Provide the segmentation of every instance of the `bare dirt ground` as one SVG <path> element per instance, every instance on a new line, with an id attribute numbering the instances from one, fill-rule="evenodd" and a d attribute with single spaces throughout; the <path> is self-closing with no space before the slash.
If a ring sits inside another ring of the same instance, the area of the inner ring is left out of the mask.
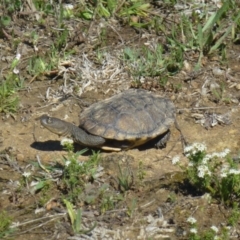
<path id="1" fill-rule="evenodd" d="M 220 226 L 228 218 L 228 209 L 220 205 L 205 199 L 193 191 L 181 186 L 181 180 L 177 181 L 180 168 L 172 164 L 172 158 L 179 154 L 182 163 L 187 164 L 187 160 L 184 155 L 179 133 L 175 127 L 171 127 L 171 137 L 165 149 L 156 149 L 150 146 L 144 149 L 135 149 L 117 153 L 105 152 L 101 153 L 104 170 L 108 176 L 116 177 L 118 165 L 128 166 L 135 174 L 141 161 L 145 174 L 142 187 L 137 185 L 125 193 L 124 203 L 118 205 L 116 211 L 112 210 L 102 214 L 92 206 L 82 205 L 83 211 L 83 222 L 88 229 L 94 221 L 97 225 L 95 236 L 90 234 L 86 237 L 74 238 L 67 217 L 58 218 L 56 208 L 35 213 L 39 206 L 40 193 L 33 194 L 26 190 L 14 187 L 17 181 L 22 181 L 22 171 L 38 160 L 45 165 L 59 161 L 67 154 L 62 148 L 59 137 L 42 128 L 37 118 L 43 114 L 47 114 L 78 124 L 78 115 L 90 104 L 109 97 L 133 86 L 133 78 L 125 71 L 117 74 L 116 81 L 108 81 L 107 77 L 113 73 L 111 62 L 106 63 L 109 67 L 109 73 L 104 75 L 101 71 L 104 67 L 98 62 L 88 70 L 82 71 L 81 86 L 88 84 L 84 77 L 85 71 L 99 70 L 93 74 L 102 74 L 101 78 L 82 89 L 84 93 L 78 96 L 63 90 L 66 79 L 60 69 L 55 69 L 59 75 L 56 79 L 52 80 L 57 75 L 49 76 L 43 74 L 36 77 L 30 74 L 27 69 L 28 61 L 34 55 L 42 56 L 48 51 L 52 43 L 58 41 L 54 32 L 55 20 L 48 16 L 43 26 L 35 26 L 33 17 L 22 15 L 16 18 L 0 39 L 1 57 L 0 62 L 2 74 L 6 73 L 11 60 L 19 50 L 23 59 L 19 68 L 24 79 L 24 87 L 19 91 L 20 105 L 19 111 L 13 115 L 2 113 L 0 120 L 0 132 L 1 136 L 0 151 L 0 209 L 6 211 L 11 217 L 15 223 L 32 222 L 19 227 L 10 239 L 168 239 L 186 239 L 186 235 L 189 228 L 186 219 L 190 216 L 194 216 L 198 221 L 199 230 L 206 229 L 213 225 Z M 139 87 L 148 89 L 157 94 L 168 97 L 173 100 L 178 110 L 177 115 L 177 120 L 184 135 L 189 143 L 200 142 L 206 144 L 209 152 L 219 151 L 229 147 L 233 156 L 239 156 L 240 134 L 239 107 L 240 46 L 236 44 L 229 44 L 227 48 L 227 62 L 221 63 L 219 56 L 209 59 L 204 59 L 201 70 L 194 78 L 190 76 L 192 72 L 185 68 L 175 75 L 170 77 L 166 86 L 153 85 L 154 80 L 146 78 Z M 113 31 L 111 22 L 103 22 L 106 32 L 103 44 L 94 40 L 98 33 L 100 24 L 70 20 L 66 23 L 71 30 L 66 49 L 75 49 L 74 56 L 69 57 L 67 61 L 83 64 L 83 56 L 87 55 L 89 60 L 99 44 L 106 52 L 117 51 L 125 46 L 141 46 L 152 39 L 152 35 L 145 38 L 146 33 L 137 31 L 127 26 L 116 25 Z M 34 45 L 29 40 L 29 35 L 34 30 L 40 36 L 37 45 L 38 51 L 34 50 Z M 72 71 L 66 64 L 63 70 L 72 77 L 76 78 L 83 65 L 79 67 L 79 71 Z M 220 97 L 212 94 L 211 87 L 215 84 L 222 87 Z M 226 117 L 214 126 L 210 127 L 215 114 Z M 59 199 L 59 189 L 52 189 L 48 200 L 53 199 Z M 195 121 L 196 115 L 200 113 L 205 125 L 210 124 L 208 129 Z M 137 206 L 131 215 L 126 213 L 132 203 L 135 198 Z M 232 239 L 239 239 L 239 224 L 232 232 Z M 79 161 L 87 161 L 92 152 L 90 151 L 79 157 Z M 56 219 L 44 225 L 50 215 L 55 215 Z M 88 29 L 88 34 L 84 36 L 82 29 Z M 178 91 L 174 87 L 181 83 L 181 87 Z M 36 223 L 30 221 L 35 219 L 41 219 Z M 118 66 L 127 70 L 127 66 Z M 191 67 L 194 63 L 189 60 Z M 217 74 L 216 69 L 222 73 Z"/>

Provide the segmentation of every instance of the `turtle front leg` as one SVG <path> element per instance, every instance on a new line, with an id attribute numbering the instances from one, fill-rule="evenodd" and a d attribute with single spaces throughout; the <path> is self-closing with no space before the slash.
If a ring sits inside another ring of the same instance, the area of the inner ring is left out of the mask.
<path id="1" fill-rule="evenodd" d="M 163 148 L 167 146 L 166 145 L 167 142 L 170 138 L 170 130 L 168 130 L 168 131 L 162 134 L 158 137 L 157 138 L 156 142 L 155 147 L 159 149 L 159 148 Z"/>

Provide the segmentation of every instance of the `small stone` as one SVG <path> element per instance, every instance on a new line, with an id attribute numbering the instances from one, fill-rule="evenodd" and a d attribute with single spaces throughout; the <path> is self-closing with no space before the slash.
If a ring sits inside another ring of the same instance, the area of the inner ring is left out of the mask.
<path id="1" fill-rule="evenodd" d="M 235 86 L 237 90 L 240 90 L 240 84 L 238 84 Z"/>
<path id="2" fill-rule="evenodd" d="M 223 76 L 225 72 L 226 71 L 219 69 L 221 68 L 215 67 L 214 66 L 213 70 L 212 70 L 214 75 L 217 76 Z"/>
<path id="3" fill-rule="evenodd" d="M 23 161 L 24 159 L 24 155 L 20 153 L 19 152 L 16 156 L 17 161 Z"/>

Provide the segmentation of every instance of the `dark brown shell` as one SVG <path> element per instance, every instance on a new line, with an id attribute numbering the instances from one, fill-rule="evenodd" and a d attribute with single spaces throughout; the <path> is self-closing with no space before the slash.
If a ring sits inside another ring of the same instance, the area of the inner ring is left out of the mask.
<path id="1" fill-rule="evenodd" d="M 170 100 L 151 93 L 145 90 L 135 89 L 130 89 L 110 98 L 94 104 L 80 114 L 80 127 L 90 133 L 107 139 L 135 141 L 143 142 L 154 138 L 168 130 L 175 120 L 175 109 L 174 104 Z"/>

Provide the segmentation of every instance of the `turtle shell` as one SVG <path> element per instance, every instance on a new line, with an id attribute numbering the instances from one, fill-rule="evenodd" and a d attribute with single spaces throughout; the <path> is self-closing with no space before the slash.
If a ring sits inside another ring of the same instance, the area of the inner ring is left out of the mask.
<path id="1" fill-rule="evenodd" d="M 139 145 L 162 134 L 168 130 L 175 120 L 175 106 L 171 100 L 153 94 L 145 90 L 135 89 L 130 89 L 108 99 L 93 104 L 87 109 L 82 112 L 80 116 L 80 125 L 79 127 L 94 135 L 100 136 L 106 139 L 111 139 L 119 141 L 124 141 L 135 142 L 135 145 Z"/>

